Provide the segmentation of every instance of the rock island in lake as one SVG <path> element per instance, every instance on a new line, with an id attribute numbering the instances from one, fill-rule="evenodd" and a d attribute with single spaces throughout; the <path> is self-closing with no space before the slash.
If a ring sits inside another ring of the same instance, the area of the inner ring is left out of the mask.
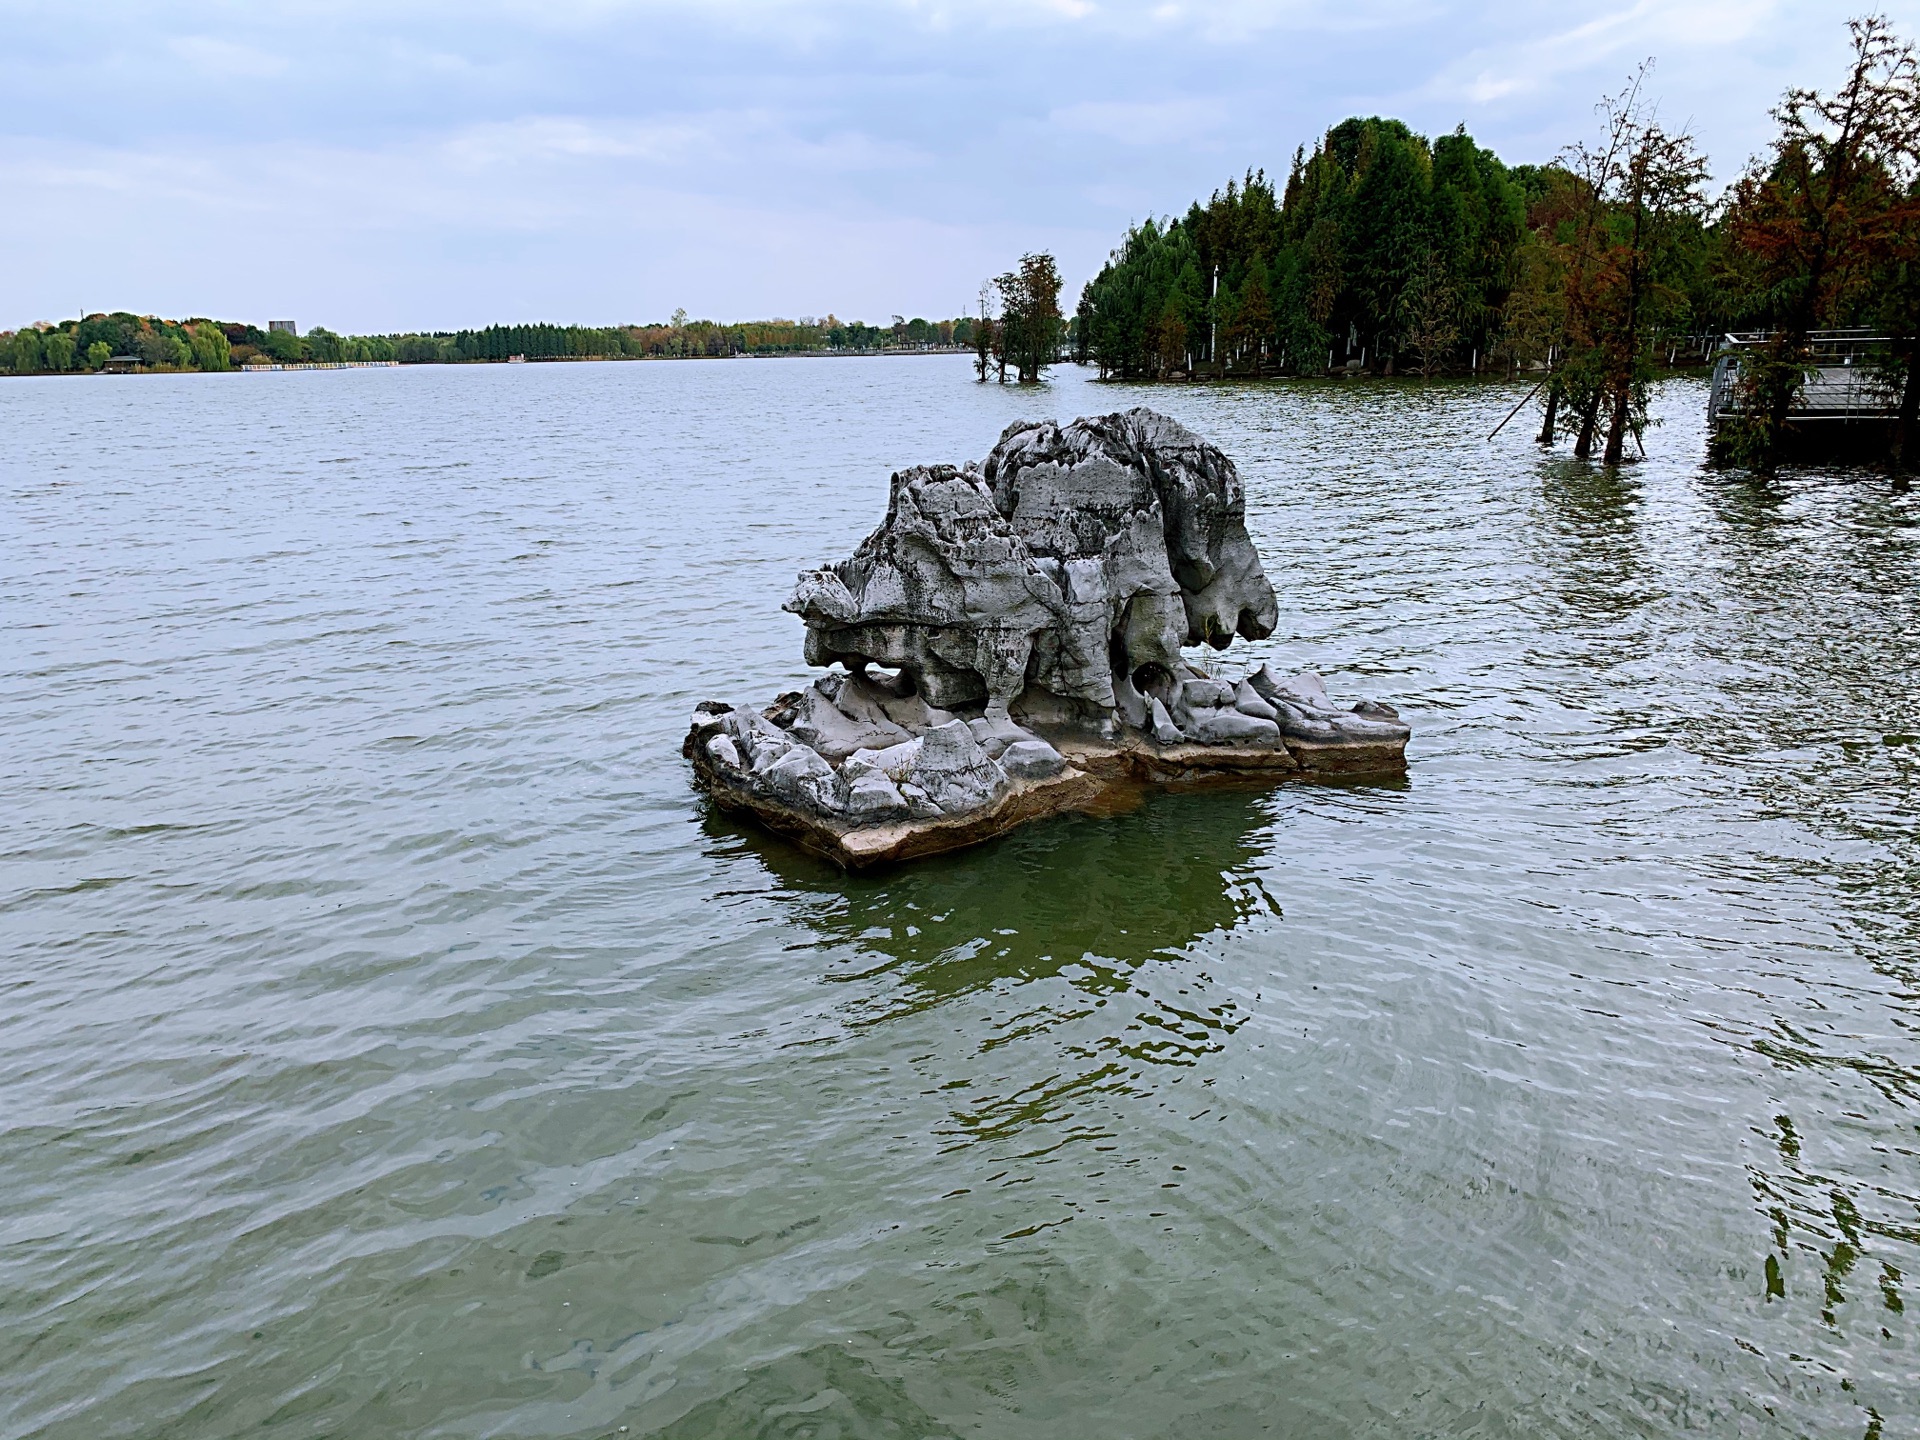
<path id="1" fill-rule="evenodd" d="M 1230 685 L 1183 659 L 1182 647 L 1268 637 L 1278 617 L 1274 593 L 1244 525 L 1244 492 L 1231 460 L 1173 420 L 1143 408 L 1104 417 L 1011 426 L 981 465 L 916 467 L 893 475 L 887 517 L 846 562 L 803 574 L 786 606 L 806 623 L 805 659 L 829 673 L 763 709 L 709 701 L 698 706 L 683 750 L 715 802 L 849 868 L 911 858 L 976 843 L 1046 815 L 1102 807 L 1118 789 L 1224 780 L 1403 774 L 1408 729 L 1384 703 L 1337 709 L 1316 674 L 1279 675 L 1269 665 Z"/>

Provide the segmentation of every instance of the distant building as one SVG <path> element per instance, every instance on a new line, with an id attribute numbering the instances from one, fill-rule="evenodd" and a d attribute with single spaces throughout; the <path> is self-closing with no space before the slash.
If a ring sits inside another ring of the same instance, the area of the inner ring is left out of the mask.
<path id="1" fill-rule="evenodd" d="M 289 320 L 270 320 L 268 324 L 268 332 L 281 332 L 297 336 L 297 327 L 296 322 Z"/>

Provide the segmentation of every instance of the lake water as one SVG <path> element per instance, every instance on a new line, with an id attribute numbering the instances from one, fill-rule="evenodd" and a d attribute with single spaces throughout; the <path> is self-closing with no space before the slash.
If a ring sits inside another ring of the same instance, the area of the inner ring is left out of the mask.
<path id="1" fill-rule="evenodd" d="M 1041 392 L 975 385 L 963 358 L 456 368 L 0 383 L 0 1436 L 1013 1437 L 1912 1435 L 1920 1421 L 1920 503 L 1875 478 L 1801 471 L 1767 485 L 1701 467 L 1703 386 L 1668 384 L 1645 462 L 1617 475 L 1537 452 L 1522 421 L 1486 442 L 1517 388 L 1376 384 L 1137 390 L 1066 368 Z M 843 556 L 882 515 L 891 468 L 983 456 L 1008 421 L 1143 404 L 1173 412 L 1237 459 L 1282 616 L 1276 636 L 1222 660 L 1319 668 L 1338 697 L 1390 700 L 1416 727 L 1406 784 L 1163 795 L 1123 818 L 1058 820 L 972 852 L 851 879 L 709 813 L 677 751 L 694 701 L 770 697 L 802 680 L 799 622 L 778 609 L 797 570 Z"/>

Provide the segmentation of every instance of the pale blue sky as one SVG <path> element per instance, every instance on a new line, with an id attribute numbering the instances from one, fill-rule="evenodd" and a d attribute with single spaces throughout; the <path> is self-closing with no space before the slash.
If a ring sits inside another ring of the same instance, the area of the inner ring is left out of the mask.
<path id="1" fill-rule="evenodd" d="M 703 0 L 227 0 L 0 0 L 0 207 L 0 326 L 112 308 L 384 331 L 537 319 L 606 323 L 662 318 L 677 307 L 721 319 L 828 313 L 865 319 L 957 313 L 1024 249 L 1053 248 L 1075 295 L 1131 219 L 1174 211 L 1252 165 L 1284 174 L 1293 149 L 1351 113 L 1396 115 L 1429 134 L 1461 124 L 1511 162 L 1544 160 L 1592 128 L 1592 105 L 1646 55 L 1659 57 L 1651 88 L 1669 122 L 1691 123 L 1723 179 L 1766 141 L 1768 108 L 1788 83 L 1833 84 L 1845 58 L 1844 5 L 1831 0 L 1214 0 Z M 1903 34 L 1919 32 L 1920 0 L 1885 5 Z"/>

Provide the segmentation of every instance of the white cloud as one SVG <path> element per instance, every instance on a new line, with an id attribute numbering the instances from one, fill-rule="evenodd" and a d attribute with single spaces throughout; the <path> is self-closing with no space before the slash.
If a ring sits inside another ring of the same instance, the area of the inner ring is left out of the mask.
<path id="1" fill-rule="evenodd" d="M 34 268 L 36 296 L 8 301 L 66 312 L 79 296 L 88 307 L 246 318 L 289 312 L 342 331 L 432 328 L 540 318 L 599 323 L 663 316 L 679 304 L 719 319 L 831 309 L 844 316 L 959 313 L 978 280 L 1029 248 L 1051 244 L 1069 265 L 1088 267 L 1105 254 L 1102 230 L 891 214 L 818 183 L 833 167 L 869 163 L 868 142 L 843 136 L 812 145 L 771 138 L 806 183 L 776 195 L 716 176 L 705 161 L 667 167 L 644 163 L 646 143 L 575 121 L 551 119 L 370 150 L 277 141 L 180 150 L 36 143 L 0 149 L 0 188 L 24 205 L 51 213 L 188 213 L 194 223 L 155 232 L 133 254 L 104 227 L 41 255 Z M 448 151 L 462 147 L 480 162 L 449 164 Z M 208 235 L 220 237 L 217 266 L 206 264 Z"/>
<path id="2" fill-rule="evenodd" d="M 1048 121 L 1066 130 L 1103 137 L 1131 145 L 1141 146 L 1189 141 L 1215 132 L 1225 124 L 1228 110 L 1220 99 L 1185 98 L 1151 102 L 1080 102 L 1053 110 Z"/>
<path id="3" fill-rule="evenodd" d="M 450 135 L 438 146 L 447 161 L 464 172 L 565 159 L 582 160 L 635 159 L 659 163 L 677 163 L 716 149 L 714 138 L 704 126 L 684 120 L 653 123 L 603 122 L 564 116 L 535 116 L 467 126 Z"/>
<path id="4" fill-rule="evenodd" d="M 470 172 L 559 163 L 621 162 L 613 167 L 621 172 L 702 170 L 710 182 L 729 170 L 777 168 L 784 176 L 846 174 L 921 167 L 929 158 L 911 145 L 845 129 L 814 138 L 797 133 L 790 117 L 772 110 L 714 110 L 663 121 L 640 121 L 579 116 L 530 116 L 466 126 L 436 142 L 441 155 L 453 167 Z"/>
<path id="5" fill-rule="evenodd" d="M 1566 76 L 1610 65 L 1616 70 L 1665 51 L 1676 53 L 1705 48 L 1734 49 L 1768 21 L 1777 7 L 1773 0 L 1691 0 L 1685 5 L 1666 0 L 1638 0 L 1634 5 L 1605 12 L 1567 27 L 1471 51 L 1441 70 L 1427 87 L 1430 95 L 1485 104 L 1523 94 L 1550 91 Z"/>
<path id="6" fill-rule="evenodd" d="M 1652 92 L 1725 169 L 1765 145 L 1768 108 L 1788 83 L 1831 85 L 1846 43 L 1836 0 L 1257 0 L 337 0 L 271 4 L 186 0 L 106 5 L 14 5 L 0 60 L 0 189 L 15 214 L 63 214 L 98 223 L 0 226 L 0 265 L 16 317 L 68 309 L 77 293 L 95 302 L 245 315 L 281 295 L 336 327 L 449 323 L 547 310 L 556 318 L 661 313 L 679 302 L 720 315 L 821 310 L 934 313 L 1036 245 L 1055 244 L 1072 287 L 1105 257 L 1129 219 L 1176 212 L 1252 166 L 1282 174 L 1294 148 L 1350 114 L 1394 114 L 1430 135 L 1460 123 L 1510 162 L 1543 161 L 1591 129 L 1591 105 L 1649 53 L 1661 57 Z M 1906 34 L 1920 30 L 1920 0 L 1879 0 Z M 155 213 L 190 217 L 178 227 L 144 223 Z"/>
<path id="7" fill-rule="evenodd" d="M 271 78 L 283 74 L 290 66 L 286 58 L 248 44 L 206 35 L 176 37 L 168 42 L 168 48 L 175 57 L 203 75 L 217 79 L 250 80 Z"/>

